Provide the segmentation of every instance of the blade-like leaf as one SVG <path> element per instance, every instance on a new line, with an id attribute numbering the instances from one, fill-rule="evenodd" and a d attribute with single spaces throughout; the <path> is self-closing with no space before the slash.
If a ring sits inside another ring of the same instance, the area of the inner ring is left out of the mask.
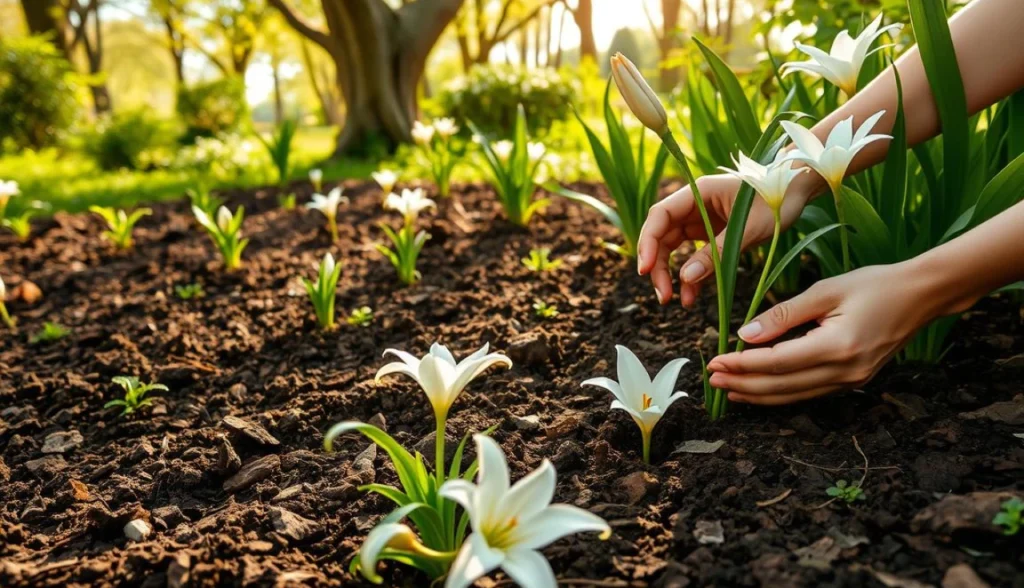
<path id="1" fill-rule="evenodd" d="M 693 38 L 707 61 L 718 84 L 718 88 L 723 97 L 727 113 L 736 130 L 741 142 L 741 147 L 746 151 L 753 151 L 762 133 L 756 117 L 737 77 L 719 56 L 698 39 Z"/>

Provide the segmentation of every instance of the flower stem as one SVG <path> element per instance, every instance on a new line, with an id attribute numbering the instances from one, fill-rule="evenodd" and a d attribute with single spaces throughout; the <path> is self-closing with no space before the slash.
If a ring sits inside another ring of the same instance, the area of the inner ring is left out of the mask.
<path id="1" fill-rule="evenodd" d="M 846 223 L 842 194 L 842 186 L 840 182 L 839 184 L 830 186 L 832 192 L 839 222 L 841 226 L 839 227 L 841 244 L 843 265 L 844 273 L 852 270 L 852 265 L 850 257 L 848 230 Z"/>
<path id="2" fill-rule="evenodd" d="M 708 242 L 707 246 L 711 248 L 711 254 L 716 282 L 719 326 L 718 354 L 724 354 L 728 351 L 729 319 L 730 309 L 726 306 L 724 278 L 721 271 L 721 262 L 715 233 L 695 179 L 685 157 L 670 130 L 666 129 L 660 136 L 667 149 L 679 163 L 685 177 L 690 187 L 708 237 Z M 715 388 L 714 395 L 714 400 L 711 407 L 707 407 L 712 420 L 716 420 L 724 414 L 727 403 L 724 391 Z"/>
<path id="3" fill-rule="evenodd" d="M 14 320 L 10 316 L 4 303 L 5 302 L 0 301 L 0 317 L 7 326 L 12 330 L 16 330 L 16 325 Z"/>
<path id="4" fill-rule="evenodd" d="M 650 454 L 651 436 L 651 432 L 645 429 L 641 429 L 642 439 L 642 448 L 643 460 L 645 464 L 650 464 Z"/>
<path id="5" fill-rule="evenodd" d="M 328 221 L 329 229 L 331 237 L 332 243 L 337 242 L 339 238 L 336 220 L 335 218 L 330 218 Z"/>
<path id="6" fill-rule="evenodd" d="M 436 414 L 436 421 L 435 456 L 435 464 L 438 488 L 444 483 L 445 477 L 445 442 L 446 414 Z"/>
<path id="7" fill-rule="evenodd" d="M 781 219 L 778 211 L 774 211 L 775 222 L 773 236 L 761 275 L 750 306 L 747 314 L 743 322 L 744 325 L 750 322 L 756 313 L 763 299 L 767 289 L 766 284 L 767 277 L 771 271 L 773 260 L 781 233 Z M 737 352 L 742 351 L 744 347 L 744 341 L 740 338 L 736 347 Z"/>

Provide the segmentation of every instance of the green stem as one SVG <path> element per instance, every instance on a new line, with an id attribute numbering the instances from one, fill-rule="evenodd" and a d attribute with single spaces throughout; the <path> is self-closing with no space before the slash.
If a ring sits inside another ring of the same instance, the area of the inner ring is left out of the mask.
<path id="1" fill-rule="evenodd" d="M 339 238 L 336 220 L 335 218 L 329 218 L 328 221 L 329 229 L 331 236 L 332 243 L 337 242 Z"/>
<path id="2" fill-rule="evenodd" d="M 642 438 L 642 448 L 643 460 L 645 464 L 650 464 L 650 454 L 651 436 L 651 432 L 644 429 L 641 430 Z"/>
<path id="3" fill-rule="evenodd" d="M 849 240 L 842 195 L 842 186 L 840 182 L 839 184 L 830 186 L 833 196 L 838 218 L 840 225 L 840 235 L 842 254 L 844 273 L 852 271 L 852 265 L 850 255 Z"/>
<path id="4" fill-rule="evenodd" d="M 10 316 L 4 303 L 0 301 L 0 317 L 3 321 L 11 330 L 15 330 L 16 326 L 15 322 Z"/>
<path id="5" fill-rule="evenodd" d="M 715 233 L 695 179 L 685 157 L 670 130 L 666 130 L 660 137 L 668 150 L 679 163 L 690 187 L 708 237 L 708 247 L 710 247 L 717 289 L 717 295 L 719 326 L 718 354 L 725 354 L 728 350 L 729 318 L 730 309 L 726 308 L 724 278 L 721 271 L 721 262 Z M 714 403 L 708 410 L 713 421 L 719 419 L 724 413 L 727 401 L 723 390 L 715 389 L 714 394 Z"/>
<path id="6" fill-rule="evenodd" d="M 444 483 L 445 479 L 445 440 L 446 414 L 436 414 L 436 421 L 435 458 L 436 475 L 438 488 Z"/>
<path id="7" fill-rule="evenodd" d="M 775 220 L 774 231 L 773 236 L 761 275 L 753 298 L 747 314 L 743 322 L 744 325 L 751 321 L 759 308 L 767 289 L 766 284 L 767 277 L 771 271 L 772 262 L 776 251 L 781 232 L 781 219 L 778 211 L 773 211 Z M 738 352 L 743 350 L 744 346 L 744 342 L 741 338 L 737 343 L 736 350 Z"/>

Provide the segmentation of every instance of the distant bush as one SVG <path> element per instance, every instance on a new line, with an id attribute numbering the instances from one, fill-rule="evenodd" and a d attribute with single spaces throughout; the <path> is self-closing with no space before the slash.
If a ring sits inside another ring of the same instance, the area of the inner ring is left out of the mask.
<path id="1" fill-rule="evenodd" d="M 180 89 L 177 98 L 177 111 L 185 126 L 184 141 L 191 142 L 198 137 L 212 137 L 238 130 L 246 120 L 248 113 L 244 83 L 239 77 L 227 77 L 210 82 L 205 82 Z"/>
<path id="2" fill-rule="evenodd" d="M 139 169 L 149 166 L 147 152 L 170 145 L 174 140 L 176 135 L 173 123 L 155 117 L 144 110 L 115 114 L 113 117 L 98 124 L 95 130 L 87 137 L 85 148 L 103 170 L 123 169 Z"/>
<path id="3" fill-rule="evenodd" d="M 71 66 L 49 41 L 41 36 L 17 39 L 6 39 L 0 42 L 0 149 L 8 146 L 17 149 L 31 148 L 37 149 L 54 144 L 63 132 L 73 124 L 78 107 L 74 94 L 74 88 L 69 80 L 72 73 Z"/>
<path id="4" fill-rule="evenodd" d="M 473 67 L 468 75 L 454 80 L 445 87 L 439 97 L 439 103 L 445 115 L 453 117 L 465 128 L 465 121 L 470 120 L 484 132 L 504 136 L 512 132 L 515 124 L 517 104 L 522 104 L 525 108 L 529 127 L 533 134 L 544 134 L 554 121 L 567 119 L 577 91 L 574 81 L 552 69 L 529 69 L 507 65 L 478 65 Z"/>

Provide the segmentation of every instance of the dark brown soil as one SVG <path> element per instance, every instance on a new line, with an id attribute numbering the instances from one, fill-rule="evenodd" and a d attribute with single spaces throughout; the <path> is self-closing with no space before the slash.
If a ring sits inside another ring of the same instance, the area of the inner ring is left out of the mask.
<path id="1" fill-rule="evenodd" d="M 459 356 L 487 342 L 515 359 L 514 369 L 489 371 L 458 401 L 449 425 L 451 438 L 495 425 L 516 479 L 548 457 L 560 472 L 557 498 L 605 516 L 616 532 L 606 543 L 589 534 L 561 540 L 545 550 L 558 576 L 572 586 L 864 586 L 981 585 L 1024 586 L 1024 535 L 1004 538 L 990 522 L 1003 499 L 1024 494 L 1023 396 L 1024 336 L 1019 303 L 990 298 L 957 325 L 952 349 L 941 366 L 891 366 L 863 391 L 776 410 L 737 407 L 722 423 L 709 424 L 700 405 L 697 345 L 713 318 L 710 305 L 697 312 L 657 305 L 648 284 L 627 262 L 596 244 L 617 235 L 594 213 L 559 200 L 525 232 L 504 222 L 490 192 L 474 185 L 456 192 L 467 213 L 447 202 L 421 221 L 433 235 L 422 256 L 423 283 L 399 288 L 391 267 L 373 248 L 379 221 L 397 221 L 380 209 L 380 192 L 366 185 L 351 184 L 339 244 L 331 247 L 319 213 L 279 210 L 272 192 L 230 195 L 249 210 L 244 270 L 223 274 L 207 237 L 194 226 L 184 202 L 160 206 L 138 228 L 135 252 L 114 254 L 100 238 L 99 220 L 63 215 L 35 227 L 35 238 L 23 245 L 0 236 L 0 272 L 13 292 L 23 278 L 37 283 L 45 296 L 36 304 L 10 302 L 21 330 L 0 335 L 0 586 L 112 585 L 361 585 L 346 569 L 367 530 L 392 507 L 382 499 L 354 492 L 353 482 L 396 480 L 382 451 L 371 470 L 351 468 L 368 443 L 362 436 L 344 437 L 334 455 L 322 451 L 322 432 L 341 419 L 385 419 L 387 430 L 408 447 L 431 442 L 432 414 L 413 381 L 396 377 L 376 386 L 372 379 L 387 346 L 422 353 L 434 341 L 446 342 Z M 691 357 L 679 385 L 694 397 L 675 404 L 656 432 L 652 467 L 640 463 L 638 430 L 623 412 L 609 412 L 610 394 L 578 383 L 596 375 L 614 376 L 614 344 L 628 345 L 653 370 L 676 356 Z M 372 326 L 320 333 L 299 280 L 327 250 L 345 263 L 338 295 L 339 316 L 366 304 L 376 311 Z M 124 419 L 101 407 L 118 393 L 110 379 L 125 373 L 169 386 L 153 409 Z M 838 479 L 860 480 L 866 460 L 865 502 L 827 504 L 826 489 Z M 566 264 L 553 274 L 533 275 L 519 261 L 532 247 L 547 247 Z M 47 320 L 73 329 L 67 338 L 51 343 L 27 343 Z M 150 521 L 155 532 L 141 543 L 129 543 L 121 529 L 133 517 Z M 383 573 L 391 585 L 427 586 L 425 578 L 390 564 Z M 228 415 L 259 425 L 273 438 L 260 441 L 227 428 Z M 714 454 L 673 453 L 687 440 L 724 441 Z M 174 296 L 175 285 L 202 282 L 207 297 L 185 302 Z M 530 309 L 537 297 L 557 305 L 560 316 L 546 322 Z M 233 488 L 240 463 L 263 474 L 248 486 Z M 299 526 L 274 526 L 291 513 L 309 520 Z M 54 453 L 43 453 L 45 439 L 68 441 Z M 519 419 L 539 416 L 539 427 Z"/>

